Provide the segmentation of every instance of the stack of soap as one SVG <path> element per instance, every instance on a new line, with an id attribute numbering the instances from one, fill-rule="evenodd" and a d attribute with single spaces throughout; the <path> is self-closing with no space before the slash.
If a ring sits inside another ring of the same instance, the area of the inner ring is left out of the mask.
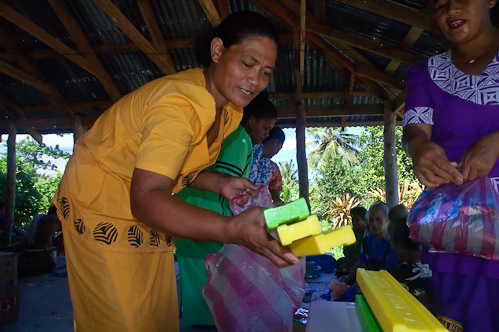
<path id="1" fill-rule="evenodd" d="M 376 271 L 367 271 L 359 267 L 357 271 L 356 279 L 368 304 L 375 316 L 379 324 L 384 332 L 397 331 L 422 331 L 443 332 L 448 331 L 426 308 L 395 279 L 386 270 Z"/>
<path id="2" fill-rule="evenodd" d="M 297 256 L 306 256 L 324 254 L 333 247 L 341 244 L 346 245 L 354 243 L 356 240 L 352 228 L 348 226 L 322 233 L 321 226 L 317 216 L 313 215 L 309 216 L 308 206 L 304 198 L 300 198 L 292 202 L 276 208 L 266 209 L 264 213 L 267 226 L 271 231 L 276 229 L 282 245 L 289 246 L 290 250 Z"/>

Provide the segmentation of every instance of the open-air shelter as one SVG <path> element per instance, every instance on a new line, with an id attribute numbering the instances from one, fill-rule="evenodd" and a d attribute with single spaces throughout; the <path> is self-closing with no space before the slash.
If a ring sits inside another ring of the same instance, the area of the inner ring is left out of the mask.
<path id="1" fill-rule="evenodd" d="M 155 78 L 199 65 L 194 49 L 198 38 L 232 12 L 246 10 L 261 12 L 271 19 L 279 29 L 281 42 L 276 68 L 268 88 L 271 99 L 279 109 L 277 125 L 284 128 L 296 127 L 298 172 L 301 196 L 308 198 L 308 175 L 305 151 L 305 127 L 337 127 L 385 125 L 385 166 L 387 201 L 390 206 L 398 202 L 395 143 L 395 126 L 400 123 L 404 105 L 407 68 L 445 49 L 446 43 L 431 15 L 432 1 L 422 0 L 33 0 L 0 0 L 0 134 L 8 134 L 8 165 L 5 230 L 13 220 L 15 196 L 15 134 L 29 134 L 40 143 L 44 134 L 73 132 L 75 141 L 90 127 L 100 114 L 121 97 Z"/>

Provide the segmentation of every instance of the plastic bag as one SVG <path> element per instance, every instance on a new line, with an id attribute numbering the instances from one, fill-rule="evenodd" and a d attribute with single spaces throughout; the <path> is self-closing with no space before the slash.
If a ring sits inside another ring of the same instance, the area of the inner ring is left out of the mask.
<path id="1" fill-rule="evenodd" d="M 245 192 L 237 195 L 231 198 L 229 202 L 231 210 L 235 216 L 244 211 L 249 209 L 253 207 L 275 207 L 275 204 L 272 202 L 270 192 L 266 184 L 261 184 L 256 192 L 251 196 L 250 196 Z"/>
<path id="2" fill-rule="evenodd" d="M 452 183 L 425 190 L 416 201 L 409 212 L 408 219 L 410 226 L 410 239 L 436 249 L 464 254 L 473 255 L 495 260 L 499 260 L 499 197 L 488 177 L 484 177 L 467 182 L 460 186 Z"/>
<path id="3" fill-rule="evenodd" d="M 267 258 L 258 254 L 243 246 L 232 244 L 225 244 L 221 250 L 213 254 L 208 255 L 205 262 L 208 274 L 208 279 L 203 288 L 203 295 L 214 318 L 217 329 L 222 332 L 259 331 L 288 331 L 293 332 L 293 315 L 301 303 L 305 290 L 304 274 L 301 265 L 294 265 L 283 268 L 278 268 Z M 273 205 L 268 194 L 268 189 L 266 185 L 261 185 L 257 195 L 252 197 L 241 207 L 230 200 L 232 211 L 236 214 L 255 206 L 269 207 Z"/>

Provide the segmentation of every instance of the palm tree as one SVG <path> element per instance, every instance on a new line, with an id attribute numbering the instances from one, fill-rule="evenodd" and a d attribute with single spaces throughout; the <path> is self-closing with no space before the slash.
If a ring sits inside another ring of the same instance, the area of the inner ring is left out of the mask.
<path id="1" fill-rule="evenodd" d="M 292 160 L 288 162 L 279 162 L 279 166 L 280 168 L 283 187 L 283 192 L 280 198 L 286 203 L 298 198 L 299 194 L 298 187 L 297 170 Z"/>
<path id="2" fill-rule="evenodd" d="M 358 149 L 359 136 L 354 134 L 346 133 L 340 128 L 333 128 L 330 127 L 326 128 L 307 128 L 308 133 L 316 139 L 312 142 L 306 144 L 309 146 L 316 146 L 309 154 L 309 163 L 312 168 L 315 169 L 321 164 L 325 155 L 330 155 L 334 156 L 338 155 L 342 156 L 345 162 L 349 167 L 353 164 L 358 164 L 359 162 L 356 156 Z"/>
<path id="3" fill-rule="evenodd" d="M 284 184 L 285 183 L 289 186 L 293 186 L 297 181 L 297 170 L 292 160 L 288 162 L 285 161 L 279 162 L 282 180 Z"/>

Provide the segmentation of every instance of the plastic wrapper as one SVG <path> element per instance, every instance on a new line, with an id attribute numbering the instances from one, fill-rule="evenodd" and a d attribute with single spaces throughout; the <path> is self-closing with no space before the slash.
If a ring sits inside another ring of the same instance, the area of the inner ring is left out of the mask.
<path id="1" fill-rule="evenodd" d="M 231 210 L 235 216 L 244 211 L 249 209 L 253 207 L 264 207 L 268 208 L 271 207 L 275 207 L 275 205 L 272 201 L 270 192 L 266 184 L 261 184 L 256 192 L 252 195 L 250 195 L 246 192 L 241 193 L 231 198 L 229 202 Z"/>
<path id="2" fill-rule="evenodd" d="M 208 274 L 208 280 L 203 288 L 203 295 L 214 318 L 217 329 L 221 332 L 266 331 L 280 332 L 293 331 L 293 316 L 302 301 L 305 290 L 304 274 L 301 265 L 294 265 L 283 268 L 278 268 L 267 258 L 258 254 L 243 246 L 232 244 L 225 244 L 221 250 L 208 256 L 205 261 Z M 254 206 L 270 207 L 273 205 L 269 197 L 265 197 L 269 191 L 265 184 L 258 192 L 257 196 L 251 197 L 242 207 L 231 200 L 231 206 L 235 215 Z"/>
<path id="3" fill-rule="evenodd" d="M 410 226 L 410 238 L 426 246 L 441 250 L 478 256 L 499 261 L 499 197 L 488 177 L 484 177 L 469 181 L 460 186 L 452 183 L 425 190 L 416 201 L 409 212 L 408 219 Z"/>

